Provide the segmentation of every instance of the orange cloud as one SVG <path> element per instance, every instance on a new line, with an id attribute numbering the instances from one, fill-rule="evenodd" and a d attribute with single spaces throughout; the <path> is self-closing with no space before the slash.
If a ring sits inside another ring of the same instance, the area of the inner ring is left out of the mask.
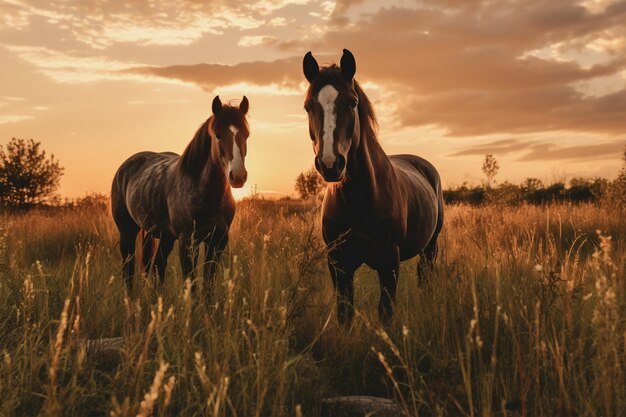
<path id="1" fill-rule="evenodd" d="M 257 35 L 253 36 L 244 36 L 239 40 L 238 45 L 245 47 L 252 47 L 262 45 L 271 45 L 276 43 L 278 39 L 274 36 L 262 35 Z"/>
<path id="2" fill-rule="evenodd" d="M 520 161 L 557 160 L 578 160 L 617 159 L 624 147 L 624 142 L 618 142 L 576 146 L 564 147 L 560 147 L 544 143 L 535 145 L 529 152 L 518 159 Z"/>
<path id="3" fill-rule="evenodd" d="M 347 24 L 348 20 L 345 16 L 346 12 L 353 6 L 361 4 L 365 2 L 365 0 L 335 0 L 335 5 L 330 17 L 333 23 L 337 25 L 342 25 Z"/>
<path id="4" fill-rule="evenodd" d="M 206 90 L 213 90 L 220 86 L 246 82 L 259 85 L 277 85 L 294 88 L 300 82 L 301 58 L 296 57 L 268 62 L 259 61 L 255 62 L 246 62 L 234 65 L 213 64 L 180 65 L 164 67 L 139 67 L 125 71 L 132 73 L 176 79 L 197 84 Z"/>
<path id="5" fill-rule="evenodd" d="M 536 140 L 516 139 L 504 139 L 466 148 L 450 155 L 453 156 L 482 155 L 489 153 L 496 155 L 521 154 L 516 160 L 520 161 L 557 160 L 586 160 L 609 159 L 615 160 L 623 150 L 624 142 L 620 140 L 611 142 L 596 144 L 584 145 L 564 146 L 560 144 L 540 142 Z"/>

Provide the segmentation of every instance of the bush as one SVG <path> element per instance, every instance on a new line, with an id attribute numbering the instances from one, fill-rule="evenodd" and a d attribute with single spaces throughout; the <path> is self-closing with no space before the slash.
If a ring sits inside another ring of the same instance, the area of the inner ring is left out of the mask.
<path id="1" fill-rule="evenodd" d="M 325 185 L 323 180 L 316 170 L 313 167 L 308 170 L 299 174 L 296 179 L 295 188 L 296 192 L 300 195 L 301 199 L 305 200 L 311 197 L 315 197 L 323 190 Z"/>
<path id="2" fill-rule="evenodd" d="M 0 205 L 22 208 L 31 206 L 44 202 L 53 195 L 58 188 L 63 169 L 53 155 L 47 158 L 46 153 L 41 147 L 41 143 L 32 139 L 28 140 L 13 138 L 6 146 L 6 152 L 4 147 L 0 144 Z"/>

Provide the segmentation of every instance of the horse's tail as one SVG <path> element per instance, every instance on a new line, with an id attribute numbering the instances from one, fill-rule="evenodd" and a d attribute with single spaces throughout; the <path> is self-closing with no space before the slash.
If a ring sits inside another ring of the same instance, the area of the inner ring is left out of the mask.
<path id="1" fill-rule="evenodd" d="M 148 232 L 141 228 L 139 235 L 139 246 L 141 249 L 141 270 L 148 274 L 152 268 L 154 263 L 155 247 L 155 238 L 151 236 Z"/>

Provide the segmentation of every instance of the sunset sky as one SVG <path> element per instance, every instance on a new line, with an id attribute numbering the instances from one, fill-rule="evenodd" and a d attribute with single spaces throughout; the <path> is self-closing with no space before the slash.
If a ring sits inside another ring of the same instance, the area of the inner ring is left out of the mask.
<path id="1" fill-rule="evenodd" d="M 291 195 L 296 174 L 314 165 L 303 100 L 307 85 L 301 68 L 303 55 L 310 49 L 320 63 L 338 62 L 343 48 L 351 49 L 357 60 L 356 76 L 375 105 L 380 125 L 379 139 L 387 153 L 414 153 L 429 159 L 439 170 L 446 186 L 480 182 L 482 158 L 492 152 L 502 167 L 496 179 L 517 182 L 532 176 L 548 182 L 580 176 L 616 177 L 626 136 L 626 1 L 498 0 L 431 0 L 413 1 L 353 0 L 258 0 L 90 1 L 62 0 L 38 1 L 0 0 L 0 144 L 7 143 L 13 137 L 41 140 L 44 149 L 55 154 L 65 168 L 60 193 L 74 198 L 92 192 L 109 193 L 112 176 L 123 159 L 140 150 L 181 152 L 200 124 L 210 115 L 213 96 L 236 103 L 245 95 L 249 98 L 251 133 L 246 161 L 249 176 L 244 193 L 256 184 L 257 190 Z"/>

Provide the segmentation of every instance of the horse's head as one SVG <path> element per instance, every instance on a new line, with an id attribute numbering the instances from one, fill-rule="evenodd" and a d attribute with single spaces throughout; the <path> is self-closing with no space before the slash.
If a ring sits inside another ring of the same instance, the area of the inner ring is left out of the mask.
<path id="1" fill-rule="evenodd" d="M 315 154 L 315 166 L 326 182 L 334 182 L 341 181 L 345 175 L 348 157 L 351 148 L 358 146 L 359 134 L 359 122 L 358 107 L 359 99 L 353 78 L 356 70 L 356 65 L 354 57 L 350 51 L 344 48 L 339 67 L 333 65 L 328 67 L 320 68 L 317 62 L 309 51 L 305 56 L 303 62 L 304 75 L 310 84 L 305 100 L 304 107 L 308 114 L 310 136 L 312 140 Z"/>
<path id="2" fill-rule="evenodd" d="M 245 158 L 247 151 L 247 140 L 249 136 L 249 129 L 246 117 L 248 111 L 249 105 L 248 99 L 244 96 L 238 107 L 223 104 L 217 95 L 213 101 L 212 105 L 213 117 L 209 127 L 209 132 L 217 144 L 213 149 L 217 149 L 213 154 L 214 161 L 220 164 L 224 169 L 230 184 L 234 188 L 240 188 L 245 184 L 247 177 L 247 171 L 245 167 Z"/>

